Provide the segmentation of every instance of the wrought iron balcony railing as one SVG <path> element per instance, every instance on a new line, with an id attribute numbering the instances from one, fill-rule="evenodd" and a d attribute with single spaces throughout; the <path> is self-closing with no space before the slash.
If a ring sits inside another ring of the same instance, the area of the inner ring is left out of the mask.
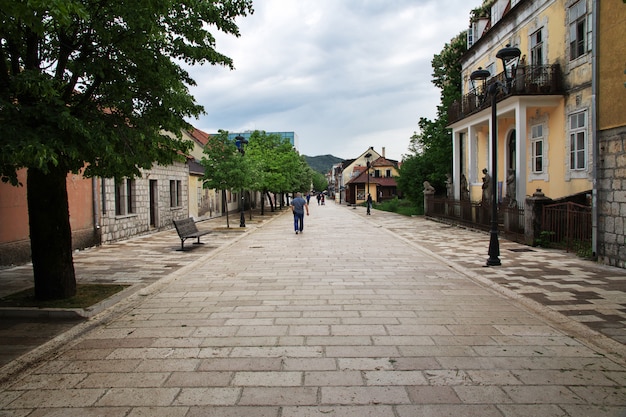
<path id="1" fill-rule="evenodd" d="M 517 69 L 515 78 L 512 80 L 509 92 L 505 94 L 501 88 L 496 98 L 499 101 L 511 96 L 526 95 L 562 95 L 564 92 L 563 76 L 559 64 L 550 64 L 552 65 L 532 66 L 521 66 Z M 452 103 L 448 109 L 448 122 L 453 123 L 490 106 L 491 100 L 485 99 L 484 90 L 480 88 L 471 91 L 459 100 Z M 501 73 L 488 80 L 485 86 L 485 91 L 492 82 L 499 82 L 506 85 L 504 73 Z"/>

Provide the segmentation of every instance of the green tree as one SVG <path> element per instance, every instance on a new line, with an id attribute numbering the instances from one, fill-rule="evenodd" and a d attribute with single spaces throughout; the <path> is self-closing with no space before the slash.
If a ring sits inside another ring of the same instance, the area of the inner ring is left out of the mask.
<path id="1" fill-rule="evenodd" d="M 319 172 L 313 172 L 313 179 L 312 181 L 313 185 L 313 189 L 317 191 L 322 191 L 327 189 L 328 187 L 328 182 L 325 175 Z"/>
<path id="2" fill-rule="evenodd" d="M 275 202 L 271 198 L 270 193 L 283 193 L 292 191 L 301 181 L 302 164 L 306 165 L 294 149 L 289 140 L 277 134 L 269 134 L 263 131 L 253 131 L 250 137 L 245 157 L 250 159 L 254 176 L 254 188 L 268 198 L 272 212 L 275 210 Z M 262 215 L 265 206 L 262 201 Z"/>
<path id="3" fill-rule="evenodd" d="M 199 116 L 203 110 L 189 93 L 188 86 L 196 84 L 182 66 L 207 63 L 233 68 L 231 59 L 215 50 L 215 39 L 209 28 L 239 37 L 236 18 L 253 12 L 251 0 L 157 0 L 134 2 L 119 0 L 102 1 L 82 0 L 0 0 L 0 118 L 2 125 L 2 140 L 0 144 L 0 178 L 17 186 L 17 170 L 28 168 L 27 191 L 32 256 L 36 297 L 40 299 L 66 298 L 75 294 L 76 286 L 71 247 L 71 235 L 65 178 L 69 172 L 77 172 L 84 168 L 83 175 L 116 178 L 137 176 L 142 168 L 150 168 L 153 163 L 170 164 L 190 147 L 180 136 L 170 137 L 165 131 L 177 133 L 188 127 L 183 118 Z"/>
<path id="4" fill-rule="evenodd" d="M 217 135 L 211 135 L 204 149 L 205 157 L 202 158 L 201 163 L 205 169 L 205 174 L 203 178 L 203 188 L 222 190 L 222 200 L 226 208 L 226 190 L 235 190 L 238 192 L 242 189 L 250 187 L 252 178 L 251 165 L 248 158 L 243 155 L 238 149 L 235 143 L 229 139 L 227 131 L 220 130 Z M 226 210 L 227 227 L 230 227 L 229 223 L 228 210 Z"/>
<path id="5" fill-rule="evenodd" d="M 437 107 L 437 116 L 434 121 L 421 117 L 418 122 L 419 132 L 411 136 L 410 154 L 404 157 L 402 166 L 399 171 L 398 187 L 406 197 L 420 205 L 423 200 L 423 181 L 428 181 L 438 190 L 445 190 L 445 182 L 452 169 L 452 138 L 450 130 L 446 127 L 448 123 L 448 107 L 461 96 L 461 73 L 460 58 L 466 51 L 466 33 L 462 32 L 444 46 L 440 54 L 435 55 L 432 60 L 433 74 L 433 84 L 441 90 L 440 103 Z"/>
<path id="6" fill-rule="evenodd" d="M 286 166 L 287 170 L 286 174 L 289 178 L 289 185 L 286 191 L 307 193 L 310 190 L 313 177 L 313 171 L 308 165 L 304 156 L 300 155 L 294 150 L 293 150 L 286 154 Z"/>

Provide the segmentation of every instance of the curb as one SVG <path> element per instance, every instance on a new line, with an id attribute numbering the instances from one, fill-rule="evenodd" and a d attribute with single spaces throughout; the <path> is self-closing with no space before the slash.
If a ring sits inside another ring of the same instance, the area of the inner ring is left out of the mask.
<path id="1" fill-rule="evenodd" d="M 146 284 L 136 284 L 128 287 L 94 305 L 84 308 L 70 308 L 66 309 L 58 308 L 40 308 L 28 307 L 14 308 L 4 307 L 0 308 L 0 318 L 32 318 L 55 319 L 83 319 L 90 318 L 109 308 L 138 291 L 146 286 Z"/>

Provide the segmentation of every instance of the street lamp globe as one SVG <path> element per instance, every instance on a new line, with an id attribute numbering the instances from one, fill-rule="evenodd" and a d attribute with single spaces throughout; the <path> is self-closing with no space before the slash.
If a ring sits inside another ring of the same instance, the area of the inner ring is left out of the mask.
<path id="1" fill-rule="evenodd" d="M 506 47 L 501 49 L 497 52 L 496 57 L 502 61 L 504 71 L 507 82 L 507 87 L 510 88 L 510 83 L 515 77 L 521 53 L 520 49 L 516 47 L 512 47 L 507 44 Z"/>
<path id="2" fill-rule="evenodd" d="M 470 78 L 472 85 L 473 90 L 477 90 L 480 87 L 484 93 L 484 88 L 486 81 L 491 75 L 489 71 L 480 67 L 474 71 L 470 74 Z M 475 82 L 480 81 L 480 86 L 477 86 Z"/>

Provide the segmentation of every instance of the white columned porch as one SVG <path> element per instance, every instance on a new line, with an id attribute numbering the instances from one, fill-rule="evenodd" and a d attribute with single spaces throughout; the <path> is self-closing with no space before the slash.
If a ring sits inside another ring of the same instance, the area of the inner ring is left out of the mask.
<path id="1" fill-rule="evenodd" d="M 516 199 L 519 207 L 522 207 L 526 196 L 527 182 L 527 125 L 526 121 L 527 117 L 526 110 L 526 106 L 519 101 L 517 101 L 515 111 L 516 139 L 516 165 L 517 171 L 516 176 Z"/>
<path id="2" fill-rule="evenodd" d="M 478 182 L 479 173 L 481 169 L 477 166 L 478 162 L 478 142 L 475 125 L 473 124 L 468 127 L 468 144 L 467 148 L 468 156 L 467 164 L 468 170 L 468 185 L 473 184 Z"/>
<path id="3" fill-rule="evenodd" d="M 461 191 L 460 193 L 461 174 L 460 169 L 461 165 L 460 160 L 461 156 L 460 153 L 460 149 L 462 149 L 461 143 L 463 132 L 454 131 L 453 144 L 453 170 L 452 175 L 454 200 L 460 200 Z"/>

